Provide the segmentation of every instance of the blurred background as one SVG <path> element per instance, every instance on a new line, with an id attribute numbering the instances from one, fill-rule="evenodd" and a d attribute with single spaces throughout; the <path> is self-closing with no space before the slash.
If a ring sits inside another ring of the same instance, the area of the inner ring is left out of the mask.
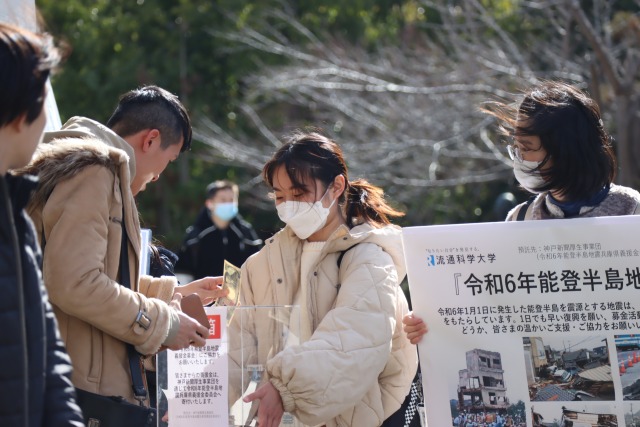
<path id="1" fill-rule="evenodd" d="M 193 222 L 204 201 L 206 185 L 215 179 L 230 179 L 240 184 L 240 212 L 264 239 L 281 227 L 260 175 L 262 165 L 275 150 L 283 136 L 299 127 L 316 126 L 338 141 L 345 152 L 352 179 L 363 177 L 384 188 L 390 201 L 408 214 L 396 223 L 405 226 L 503 220 L 509 208 L 528 197 L 514 183 L 510 159 L 493 120 L 477 111 L 484 101 L 500 99 L 512 100 L 519 90 L 543 79 L 562 79 L 584 88 L 598 101 L 604 113 L 605 125 L 613 135 L 620 165 L 617 183 L 640 188 L 640 146 L 635 140 L 640 133 L 639 91 L 640 57 L 640 0 L 531 0 L 445 0 L 423 1 L 379 0 L 35 0 L 48 31 L 69 48 L 70 56 L 52 83 L 62 121 L 79 114 L 105 123 L 122 93 L 143 84 L 157 84 L 179 95 L 191 113 L 194 125 L 194 147 L 138 197 L 143 224 L 170 249 L 178 250 L 186 227 Z"/>

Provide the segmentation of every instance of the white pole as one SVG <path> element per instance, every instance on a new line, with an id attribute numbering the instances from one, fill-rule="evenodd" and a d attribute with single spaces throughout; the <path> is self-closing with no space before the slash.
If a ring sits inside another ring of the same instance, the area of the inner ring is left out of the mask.
<path id="1" fill-rule="evenodd" d="M 9 23 L 23 27 L 32 31 L 37 31 L 35 0 L 0 0 L 0 21 Z M 47 118 L 47 123 L 45 127 L 45 131 L 59 130 L 62 126 L 60 117 L 52 87 L 49 80 L 47 83 L 47 95 L 44 106 Z"/>

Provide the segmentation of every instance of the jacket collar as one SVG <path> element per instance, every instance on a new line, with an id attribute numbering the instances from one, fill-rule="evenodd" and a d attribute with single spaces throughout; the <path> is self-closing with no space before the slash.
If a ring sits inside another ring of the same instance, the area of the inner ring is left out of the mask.
<path id="1" fill-rule="evenodd" d="M 332 233 L 323 249 L 323 254 L 339 252 L 344 251 L 359 243 L 372 243 L 379 246 L 392 257 L 395 266 L 397 270 L 399 279 L 402 280 L 406 273 L 401 229 L 393 225 L 388 225 L 380 228 L 376 228 L 369 224 L 366 223 L 357 225 L 350 229 L 345 225 L 341 225 Z M 297 259 L 301 254 L 303 241 L 298 238 L 290 227 L 286 226 L 270 239 L 267 240 L 267 244 L 278 243 L 285 258 Z"/>
<path id="2" fill-rule="evenodd" d="M 130 144 L 114 132 L 109 128 L 96 121 L 85 117 L 75 116 L 68 120 L 63 126 L 61 130 L 52 132 L 46 132 L 43 137 L 43 142 L 48 143 L 56 139 L 72 138 L 97 139 L 109 146 L 120 149 L 125 152 L 129 159 L 128 163 L 130 178 L 134 179 L 136 170 L 135 163 L 135 153 Z"/>
<path id="3" fill-rule="evenodd" d="M 37 177 L 30 175 L 16 176 L 8 173 L 1 178 L 6 181 L 8 192 L 8 197 L 10 198 L 14 212 L 19 212 L 25 208 L 33 192 L 36 190 L 38 183 Z"/>

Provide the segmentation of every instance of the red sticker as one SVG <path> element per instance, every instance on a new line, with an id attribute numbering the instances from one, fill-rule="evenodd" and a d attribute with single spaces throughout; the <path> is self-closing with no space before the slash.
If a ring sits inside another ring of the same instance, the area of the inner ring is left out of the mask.
<path id="1" fill-rule="evenodd" d="M 221 319 L 220 315 L 207 315 L 209 323 L 209 334 L 208 339 L 221 339 Z"/>

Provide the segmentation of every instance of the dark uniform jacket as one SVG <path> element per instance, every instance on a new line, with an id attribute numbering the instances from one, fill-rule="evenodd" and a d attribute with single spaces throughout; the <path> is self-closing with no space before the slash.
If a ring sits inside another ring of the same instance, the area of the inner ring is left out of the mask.
<path id="1" fill-rule="evenodd" d="M 222 276 L 225 259 L 239 268 L 249 256 L 256 252 L 262 247 L 262 243 L 252 226 L 238 215 L 230 221 L 229 227 L 222 229 L 217 228 L 211 219 L 207 209 L 203 208 L 199 214 L 194 225 L 187 229 L 186 236 L 179 254 L 179 258 L 175 271 L 190 274 L 196 279 L 208 276 Z"/>
<path id="2" fill-rule="evenodd" d="M 23 209 L 37 182 L 31 177 L 16 177 L 6 175 L 0 177 L 0 287 L 2 294 L 0 305 L 0 425 L 5 427 L 20 426 L 30 427 L 43 426 L 84 426 L 80 410 L 75 402 L 75 393 L 70 378 L 72 367 L 58 331 L 58 327 L 41 278 L 41 253 L 36 241 L 33 225 Z"/>

